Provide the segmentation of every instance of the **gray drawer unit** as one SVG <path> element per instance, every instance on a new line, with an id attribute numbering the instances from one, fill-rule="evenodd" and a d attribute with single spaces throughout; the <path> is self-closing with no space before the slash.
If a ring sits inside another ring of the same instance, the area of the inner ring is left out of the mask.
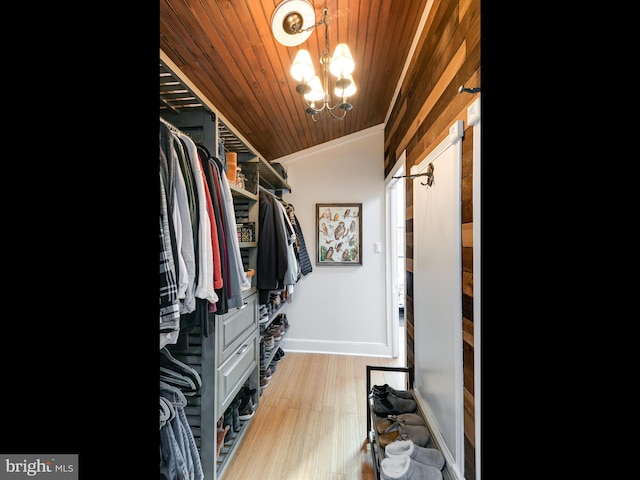
<path id="1" fill-rule="evenodd" d="M 256 327 L 237 347 L 229 356 L 223 364 L 218 368 L 216 378 L 217 389 L 216 400 L 218 403 L 218 412 L 224 412 L 251 374 L 259 366 L 259 337 L 258 330 Z"/>
<path id="2" fill-rule="evenodd" d="M 231 309 L 227 314 L 216 317 L 217 366 L 220 366 L 236 352 L 238 348 L 252 331 L 258 328 L 259 322 L 258 295 L 255 290 L 251 294 L 244 298 L 244 306 Z"/>

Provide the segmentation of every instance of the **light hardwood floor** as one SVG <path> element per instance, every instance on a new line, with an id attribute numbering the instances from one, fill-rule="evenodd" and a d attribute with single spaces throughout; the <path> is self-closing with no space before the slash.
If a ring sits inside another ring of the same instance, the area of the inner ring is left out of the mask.
<path id="1" fill-rule="evenodd" d="M 404 366 L 404 354 L 397 359 L 373 357 L 317 354 L 287 352 L 278 364 L 271 380 L 260 398 L 260 404 L 238 448 L 223 472 L 222 480 L 376 480 L 367 437 L 367 411 L 366 366 Z M 394 372 L 372 372 L 372 385 L 386 383 L 400 389 L 405 385 L 405 374 Z"/>

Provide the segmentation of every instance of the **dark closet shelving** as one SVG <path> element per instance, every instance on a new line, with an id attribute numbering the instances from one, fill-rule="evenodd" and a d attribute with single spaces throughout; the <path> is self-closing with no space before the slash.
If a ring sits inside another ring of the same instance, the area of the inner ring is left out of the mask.
<path id="1" fill-rule="evenodd" d="M 197 370 L 203 380 L 203 386 L 198 394 L 188 398 L 187 417 L 200 453 L 205 480 L 218 480 L 222 478 L 227 467 L 252 420 L 241 421 L 240 431 L 221 447 L 220 456 L 216 458 L 216 438 L 217 422 L 230 402 L 239 392 L 243 384 L 257 390 L 253 400 L 257 410 L 259 403 L 259 338 L 262 327 L 258 322 L 256 281 L 257 271 L 251 279 L 252 288 L 242 293 L 246 304 L 252 297 L 251 304 L 255 311 L 255 327 L 247 327 L 242 335 L 221 346 L 226 340 L 226 334 L 221 334 L 230 316 L 210 315 L 214 324 L 208 337 L 201 337 L 199 332 L 188 333 L 187 343 L 188 347 L 183 350 L 174 345 L 170 346 L 174 355 Z M 258 213 L 259 187 L 267 190 L 279 197 L 284 193 L 291 193 L 291 187 L 269 162 L 264 159 L 229 125 L 225 123 L 220 114 L 188 87 L 187 83 L 181 79 L 179 70 L 174 71 L 170 65 L 163 61 L 161 53 L 160 66 L 160 117 L 191 137 L 195 143 L 205 146 L 211 156 L 218 156 L 219 140 L 223 144 L 225 152 L 237 152 L 237 161 L 243 172 L 251 172 L 257 175 L 256 183 L 244 189 L 229 181 L 237 223 L 255 222 L 255 237 L 259 237 Z M 238 343 L 247 345 L 256 352 L 255 366 L 251 372 L 240 377 L 241 381 L 229 389 L 219 388 L 220 369 L 226 368 L 228 358 L 220 360 L 219 356 L 236 348 Z M 245 270 L 257 268 L 257 241 L 251 242 L 238 242 Z M 269 323 L 287 308 L 285 302 L 270 316 Z M 270 364 L 282 339 L 273 346 L 268 359 Z M 230 327 L 231 335 L 236 327 Z"/>

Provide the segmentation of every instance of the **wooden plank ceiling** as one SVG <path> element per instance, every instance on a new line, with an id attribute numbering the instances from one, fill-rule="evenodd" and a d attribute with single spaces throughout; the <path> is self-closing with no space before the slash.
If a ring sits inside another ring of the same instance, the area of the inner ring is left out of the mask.
<path id="1" fill-rule="evenodd" d="M 328 26 L 329 47 L 331 55 L 337 43 L 347 42 L 356 65 L 353 77 L 357 87 L 357 93 L 349 99 L 354 107 L 341 122 L 328 115 L 316 124 L 304 110 L 303 101 L 295 89 L 296 83 L 288 71 L 298 49 L 305 48 L 310 52 L 317 73 L 321 70 L 319 59 L 323 51 L 325 29 L 323 25 L 316 27 L 308 39 L 299 46 L 288 47 L 276 42 L 271 30 L 271 17 L 282 0 L 160 0 L 160 49 L 189 79 L 241 135 L 268 161 L 372 127 L 383 123 L 393 100 L 395 91 L 428 0 L 311 0 L 317 21 L 322 17 L 323 8 L 327 6 L 330 19 Z"/>

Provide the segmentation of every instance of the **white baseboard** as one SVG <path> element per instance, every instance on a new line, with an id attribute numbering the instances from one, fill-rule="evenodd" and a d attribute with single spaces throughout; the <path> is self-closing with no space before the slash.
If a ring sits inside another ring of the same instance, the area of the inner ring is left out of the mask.
<path id="1" fill-rule="evenodd" d="M 427 423 L 428 428 L 431 434 L 431 438 L 434 443 L 436 448 L 442 453 L 446 460 L 446 464 L 443 473 L 444 480 L 465 480 L 464 474 L 456 464 L 453 456 L 447 446 L 441 433 L 437 427 L 437 423 L 430 407 L 420 394 L 419 390 L 414 388 L 413 392 L 416 403 L 423 417 Z"/>
<path id="2" fill-rule="evenodd" d="M 285 337 L 280 346 L 287 352 L 311 353 L 330 354 L 383 357 L 392 358 L 391 346 L 383 344 L 348 342 L 295 339 Z"/>

